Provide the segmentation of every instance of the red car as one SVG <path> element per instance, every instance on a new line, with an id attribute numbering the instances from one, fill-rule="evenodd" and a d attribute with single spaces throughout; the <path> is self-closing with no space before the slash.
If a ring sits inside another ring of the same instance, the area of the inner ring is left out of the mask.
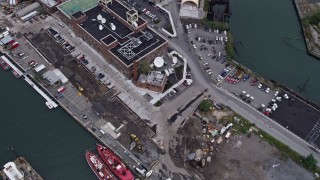
<path id="1" fill-rule="evenodd" d="M 256 84 L 258 80 L 257 78 L 253 78 L 250 83 L 252 86 L 256 85 Z"/>
<path id="2" fill-rule="evenodd" d="M 8 49 L 11 50 L 12 50 L 19 46 L 19 43 L 18 42 L 14 42 L 10 48 Z"/>

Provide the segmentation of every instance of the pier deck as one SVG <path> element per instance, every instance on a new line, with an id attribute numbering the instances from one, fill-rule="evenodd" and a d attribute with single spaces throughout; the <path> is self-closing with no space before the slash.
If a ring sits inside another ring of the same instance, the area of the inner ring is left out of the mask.
<path id="1" fill-rule="evenodd" d="M 14 162 L 20 172 L 24 175 L 23 179 L 41 180 L 43 180 L 43 179 L 32 167 L 27 161 L 24 157 L 18 157 Z M 0 179 L 8 179 L 7 175 L 6 177 L 4 170 L 0 171 Z"/>

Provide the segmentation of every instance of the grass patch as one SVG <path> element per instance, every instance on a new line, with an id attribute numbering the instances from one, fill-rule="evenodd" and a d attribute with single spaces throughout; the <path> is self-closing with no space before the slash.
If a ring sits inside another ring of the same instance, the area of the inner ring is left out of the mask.
<path id="1" fill-rule="evenodd" d="M 166 86 L 165 84 L 164 92 L 171 88 L 171 87 L 175 84 L 170 81 L 167 81 Z"/>
<path id="2" fill-rule="evenodd" d="M 183 65 L 181 66 L 180 66 L 176 68 L 175 69 L 176 76 L 179 82 L 183 77 L 183 73 L 184 67 Z"/>
<path id="3" fill-rule="evenodd" d="M 234 113 L 228 116 L 224 116 L 220 121 L 220 123 L 224 124 L 233 123 L 232 129 L 239 133 L 241 133 L 246 134 L 253 125 L 254 127 L 254 124 L 253 124 L 247 120 L 243 118 L 243 117 L 236 113 Z"/>
<path id="4" fill-rule="evenodd" d="M 295 161 L 299 164 L 302 165 L 301 160 L 302 162 L 303 157 L 301 155 L 294 151 L 288 146 L 284 144 L 267 133 L 261 130 L 259 130 L 259 132 L 257 134 L 270 144 L 272 146 L 276 147 L 280 152 L 282 157 L 286 158 L 290 158 Z"/>

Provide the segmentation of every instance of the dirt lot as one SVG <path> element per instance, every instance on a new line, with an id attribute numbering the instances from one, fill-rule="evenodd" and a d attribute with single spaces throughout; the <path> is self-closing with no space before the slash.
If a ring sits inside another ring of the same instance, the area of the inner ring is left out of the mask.
<path id="1" fill-rule="evenodd" d="M 137 145 L 133 150 L 132 153 L 140 159 L 145 165 L 149 166 L 158 160 L 158 151 L 157 146 L 151 139 L 155 134 L 142 120 L 121 102 L 115 95 L 119 92 L 115 89 L 109 89 L 99 81 L 97 79 L 91 72 L 79 63 L 59 44 L 54 40 L 50 36 L 45 30 L 41 30 L 38 34 L 27 34 L 28 38 L 37 49 L 46 57 L 48 61 L 52 62 L 55 67 L 60 69 L 61 71 L 75 87 L 79 88 L 79 86 L 84 89 L 81 93 L 91 101 L 101 104 L 105 109 L 105 116 L 95 123 L 100 126 L 102 126 L 109 122 L 116 128 L 120 127 L 123 123 L 124 126 L 120 129 L 121 136 L 117 140 L 128 149 L 130 149 L 130 145 L 132 141 L 130 135 L 135 134 L 140 140 L 138 144 L 142 144 L 139 150 Z"/>
<path id="2" fill-rule="evenodd" d="M 198 149 L 204 148 L 202 142 L 207 141 L 207 137 L 202 135 L 203 127 L 203 123 L 201 119 L 197 117 L 191 117 L 183 127 L 178 130 L 178 135 L 171 140 L 170 147 L 170 156 L 177 166 L 184 167 L 202 179 L 210 180 L 208 179 L 275 179 L 314 179 L 312 174 L 291 160 L 287 160 L 280 157 L 279 153 L 276 149 L 260 139 L 254 132 L 250 137 L 242 134 L 237 134 L 231 130 L 232 133 L 229 139 L 223 137 L 223 141 L 219 145 L 216 143 L 211 143 L 213 147 L 213 150 L 211 154 L 211 162 L 207 162 L 204 168 L 201 168 L 201 163 L 188 160 L 188 154 L 194 152 Z M 218 128 L 218 120 L 210 115 L 209 120 Z M 223 113 L 215 113 L 221 118 Z"/>

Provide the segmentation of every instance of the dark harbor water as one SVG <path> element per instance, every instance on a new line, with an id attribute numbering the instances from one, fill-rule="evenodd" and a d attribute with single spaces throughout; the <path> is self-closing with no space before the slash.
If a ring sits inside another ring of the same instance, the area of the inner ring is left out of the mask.
<path id="1" fill-rule="evenodd" d="M 0 101 L 0 108 L 1 112 L 0 125 L 1 129 L 0 134 L 1 139 L 0 144 L 0 163 L 2 167 L 7 161 L 12 161 L 16 158 L 13 152 L 8 151 L 6 147 L 13 146 L 15 151 L 19 155 L 24 156 L 35 169 L 41 175 L 46 179 L 57 180 L 86 179 L 97 179 L 87 164 L 84 156 L 85 150 L 93 148 L 97 140 L 83 128 L 74 120 L 61 108 L 49 110 L 44 103 L 44 99 L 38 94 L 22 79 L 16 79 L 10 71 L 6 72 L 0 68 L 0 82 L 1 86 Z"/>
<path id="2" fill-rule="evenodd" d="M 266 78 L 275 80 L 289 87 L 297 92 L 299 91 L 298 87 L 302 85 L 310 76 L 310 79 L 306 87 L 306 91 L 300 93 L 305 97 L 320 105 L 320 61 L 306 53 L 306 48 L 299 20 L 293 4 L 292 0 L 263 0 L 259 1 L 253 0 L 231 0 L 231 7 L 232 14 L 230 22 L 231 31 L 233 35 L 236 49 L 239 54 L 235 53 L 235 60 L 241 63 Z"/>

